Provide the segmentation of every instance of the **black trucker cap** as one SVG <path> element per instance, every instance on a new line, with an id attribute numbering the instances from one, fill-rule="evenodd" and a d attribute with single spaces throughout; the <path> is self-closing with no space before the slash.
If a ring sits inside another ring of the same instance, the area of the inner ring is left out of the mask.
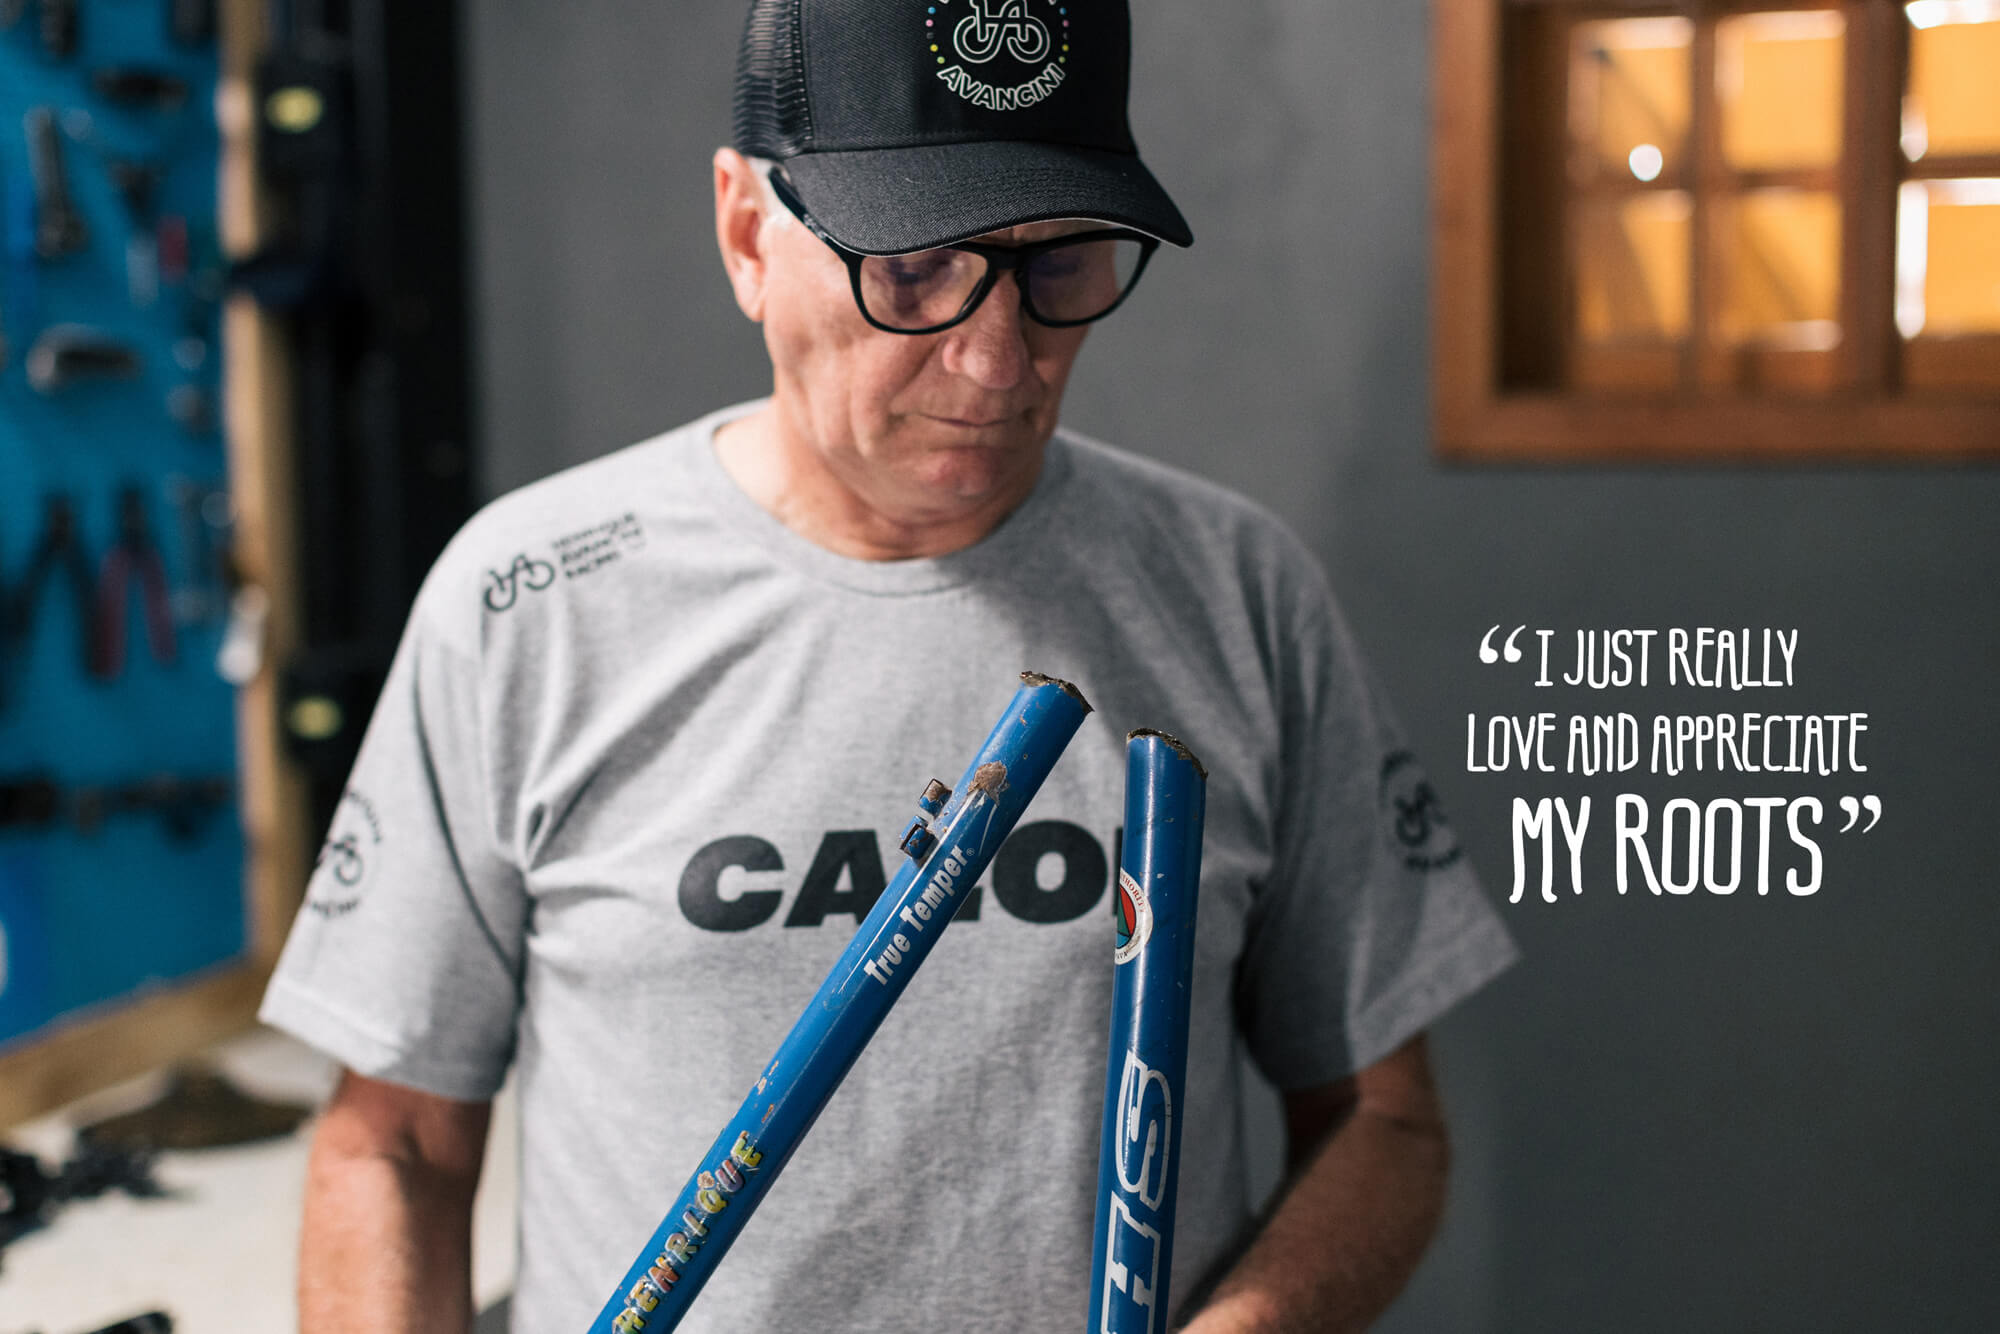
<path id="1" fill-rule="evenodd" d="M 1077 217 L 1130 227 L 1183 247 L 1193 240 L 1184 218 L 1138 157 L 1126 116 L 1130 55 L 1129 13 L 1125 0 L 753 0 L 740 49 L 734 105 L 735 148 L 746 155 L 778 160 L 803 203 L 832 236 L 856 252 L 896 255 L 1028 222 Z"/>

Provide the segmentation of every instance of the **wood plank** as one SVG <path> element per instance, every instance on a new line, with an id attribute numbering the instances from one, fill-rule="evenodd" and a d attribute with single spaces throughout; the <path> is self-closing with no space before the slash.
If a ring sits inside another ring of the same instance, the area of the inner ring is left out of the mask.
<path id="1" fill-rule="evenodd" d="M 233 554 L 239 576 L 262 591 L 266 612 L 262 672 L 239 691 L 237 717 L 251 958 L 267 965 L 275 961 L 303 893 L 312 838 L 305 777 L 287 754 L 279 713 L 278 666 L 289 658 L 298 644 L 298 577 L 292 359 L 281 322 L 240 294 L 226 301 L 224 312 L 226 366 L 224 408 L 235 535 Z M 267 40 L 264 0 L 223 0 L 222 77 L 216 101 L 222 141 L 220 217 L 223 247 L 233 259 L 254 253 L 270 232 L 274 209 L 256 171 L 253 78 L 256 61 Z"/>
<path id="2" fill-rule="evenodd" d="M 1709 399 L 1587 398 L 1574 394 L 1513 395 L 1494 402 L 1439 450 L 1453 461 L 1516 463 L 1737 463 L 1785 465 L 1822 461 L 1894 464 L 2000 459 L 2000 403 L 1941 395 L 1896 398 L 1851 396 L 1819 399 L 1718 396 Z"/>
<path id="3" fill-rule="evenodd" d="M 1492 0 L 1432 0 L 1432 268 L 1433 430 L 1440 441 L 1460 439 L 1474 428 L 1495 391 L 1497 326 L 1496 210 L 1494 168 L 1497 153 L 1498 5 Z"/>
<path id="4" fill-rule="evenodd" d="M 1763 12 L 1781 10 L 1824 10 L 1835 6 L 1840 0 L 1527 0 L 1526 0 L 1496 0 L 1508 9 L 1574 11 L 1581 17 L 1606 17 L 1611 18 L 1703 14 L 1718 16 L 1736 12 Z M 1873 3 L 1891 4 L 1894 0 L 1868 0 Z"/>
<path id="5" fill-rule="evenodd" d="M 233 496 L 237 514 L 238 568 L 246 580 L 261 589 L 267 610 L 261 672 L 238 692 L 237 721 L 250 945 L 254 959 L 274 963 L 303 893 L 310 866 L 309 800 L 304 776 L 287 755 L 280 717 L 278 667 L 298 644 L 297 591 L 291 438 L 290 352 L 278 323 L 244 297 L 228 301 L 224 313 L 229 372 L 225 400 Z"/>
<path id="6" fill-rule="evenodd" d="M 1722 194 L 1729 183 L 1723 164 L 1720 108 L 1716 96 L 1716 18 L 1706 7 L 1696 17 L 1690 57 L 1692 87 L 1690 135 L 1694 183 L 1690 223 L 1689 328 L 1684 385 L 1703 393 L 1727 387 L 1732 365 L 1718 326 L 1729 261 L 1717 231 Z"/>
<path id="7" fill-rule="evenodd" d="M 269 972 L 259 964 L 239 962 L 102 1007 L 94 1007 L 37 1032 L 32 1041 L 0 1048 L 0 1131 L 91 1093 L 180 1059 L 251 1024 Z"/>
<path id="8" fill-rule="evenodd" d="M 1498 148 L 1501 166 L 1496 182 L 1497 347 L 1496 383 L 1508 389 L 1550 389 L 1563 383 L 1575 303 L 1569 271 L 1573 229 L 1564 202 L 1567 189 L 1570 20 L 1553 10 L 1504 15 L 1499 33 Z"/>
<path id="9" fill-rule="evenodd" d="M 1910 179 L 2000 178 L 2000 154 L 1981 154 L 1933 155 L 1927 154 L 1915 163 L 1902 163 L 1902 173 Z"/>
<path id="10" fill-rule="evenodd" d="M 2000 334 L 1929 335 L 1908 341 L 1901 350 L 1903 380 L 1912 391 L 1932 389 L 1962 391 L 1980 396 L 1988 402 L 2000 402 Z"/>
<path id="11" fill-rule="evenodd" d="M 1900 149 L 1901 99 L 1908 27 L 1898 9 L 1863 0 L 1852 0 L 1846 5 L 1845 78 L 1847 93 L 1840 186 L 1842 209 L 1840 383 L 1851 389 L 1870 393 L 1894 388 L 1897 336 L 1894 324 L 1896 218 Z"/>

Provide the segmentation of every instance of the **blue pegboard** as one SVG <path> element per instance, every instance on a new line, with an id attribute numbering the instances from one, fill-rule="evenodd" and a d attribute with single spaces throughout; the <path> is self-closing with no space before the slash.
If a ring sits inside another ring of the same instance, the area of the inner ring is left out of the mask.
<path id="1" fill-rule="evenodd" d="M 213 112 L 216 63 L 212 44 L 188 47 L 169 40 L 166 0 L 105 0 L 80 4 L 76 49 L 60 60 L 43 48 L 37 0 L 30 0 L 19 23 L 0 35 L 0 331 L 8 345 L 0 389 L 0 608 L 12 607 L 43 526 L 45 497 L 69 496 L 93 579 L 117 537 L 119 491 L 135 487 L 171 593 L 175 655 L 170 663 L 155 657 L 135 587 L 123 607 L 124 663 L 116 676 L 92 675 L 83 657 L 84 615 L 63 579 L 44 586 L 28 634 L 0 636 L 0 785 L 32 774 L 52 781 L 63 799 L 56 825 L 0 829 L 0 925 L 9 955 L 0 983 L 0 1044 L 154 981 L 182 978 L 242 954 L 246 938 L 243 841 L 233 797 L 191 823 L 173 824 L 158 810 L 121 811 L 102 794 L 163 777 L 233 783 L 237 768 L 233 689 L 214 671 L 223 613 L 211 561 L 199 558 L 189 530 L 219 544 L 226 519 L 224 457 L 220 432 L 219 262 L 215 224 L 218 141 Z M 39 107 L 51 110 L 70 192 L 89 234 L 77 253 L 47 259 L 34 254 L 35 197 L 27 120 Z M 29 383 L 30 350 L 48 329 L 82 325 L 130 347 L 139 359 L 137 375 L 40 393 Z M 147 163 L 159 173 L 147 228 L 159 274 L 156 297 L 132 290 L 132 215 L 110 175 L 112 161 Z M 108 68 L 140 69 L 167 76 L 185 88 L 177 109 L 123 108 L 100 94 L 95 78 Z M 176 499 L 206 494 L 211 502 L 182 511 Z M 93 788 L 104 810 L 92 828 L 88 819 Z"/>

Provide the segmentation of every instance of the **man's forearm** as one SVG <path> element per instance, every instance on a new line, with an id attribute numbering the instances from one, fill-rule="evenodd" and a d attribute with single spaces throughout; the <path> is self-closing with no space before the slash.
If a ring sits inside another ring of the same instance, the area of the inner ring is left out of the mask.
<path id="1" fill-rule="evenodd" d="M 1405 1118 L 1363 1105 L 1334 1133 L 1294 1181 L 1247 1252 L 1218 1285 L 1213 1296 L 1183 1328 L 1186 1334 L 1337 1334 L 1362 1330 L 1387 1307 L 1408 1281 L 1437 1226 L 1444 1200 L 1449 1152 L 1441 1119 Z"/>
<path id="2" fill-rule="evenodd" d="M 473 1316 L 470 1279 L 470 1218 L 476 1176 L 443 1171 L 393 1154 L 349 1151 L 317 1137 L 309 1166 L 300 1255 L 299 1296 L 301 1334 L 408 1334 L 468 1330 Z"/>

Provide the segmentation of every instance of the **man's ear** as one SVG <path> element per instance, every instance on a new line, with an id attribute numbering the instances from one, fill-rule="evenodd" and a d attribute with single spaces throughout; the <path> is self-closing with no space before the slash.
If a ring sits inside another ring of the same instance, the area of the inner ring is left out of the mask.
<path id="1" fill-rule="evenodd" d="M 751 321 L 762 321 L 768 272 L 767 255 L 763 242 L 764 188 L 753 165 L 733 148 L 721 147 L 713 157 L 717 240 L 721 257 L 739 307 Z"/>

